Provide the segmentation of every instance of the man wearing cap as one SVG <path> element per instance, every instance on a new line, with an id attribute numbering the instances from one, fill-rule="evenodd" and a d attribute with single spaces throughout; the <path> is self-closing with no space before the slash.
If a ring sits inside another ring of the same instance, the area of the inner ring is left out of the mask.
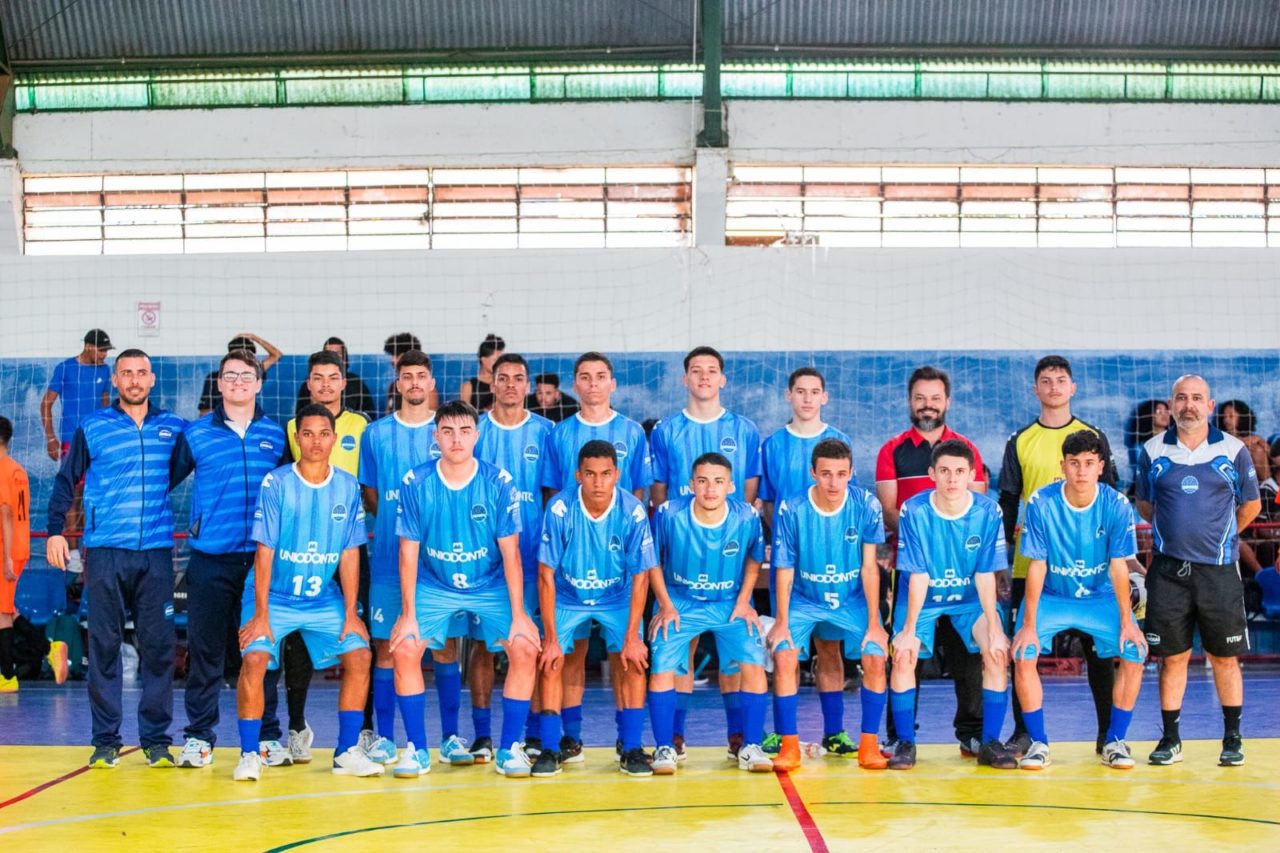
<path id="1" fill-rule="evenodd" d="M 265 339 L 252 333 L 245 332 L 238 334 L 230 340 L 227 346 L 227 352 L 247 351 L 257 356 L 257 345 L 261 345 L 267 353 L 267 357 L 261 361 L 262 374 L 263 378 L 284 354 L 281 350 Z M 203 416 L 212 411 L 223 399 L 218 386 L 219 370 L 214 370 L 205 376 L 199 400 L 198 409 L 199 416 Z"/>

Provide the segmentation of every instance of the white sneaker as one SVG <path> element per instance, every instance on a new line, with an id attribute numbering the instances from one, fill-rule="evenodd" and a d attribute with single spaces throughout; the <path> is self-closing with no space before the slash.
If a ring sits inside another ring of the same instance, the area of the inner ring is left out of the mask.
<path id="1" fill-rule="evenodd" d="M 367 753 L 377 739 L 376 733 L 370 729 L 363 729 L 360 733 L 357 742 L 358 746 Z"/>
<path id="2" fill-rule="evenodd" d="M 385 769 L 384 765 L 372 761 L 366 753 L 357 745 L 349 748 L 344 752 L 336 756 L 333 761 L 332 772 L 337 775 L 364 777 L 384 775 Z"/>
<path id="3" fill-rule="evenodd" d="M 499 749 L 494 764 L 495 771 L 500 775 L 515 778 L 530 777 L 532 765 L 520 742 L 512 743 L 510 748 Z"/>
<path id="4" fill-rule="evenodd" d="M 311 762 L 312 758 L 310 749 L 314 741 L 314 732 L 309 725 L 304 723 L 304 729 L 300 731 L 289 730 L 289 743 L 288 748 L 293 763 L 304 764 Z"/>
<path id="5" fill-rule="evenodd" d="M 411 741 L 393 770 L 394 778 L 415 778 L 429 773 L 431 769 L 430 752 L 425 748 L 418 750 Z"/>
<path id="6" fill-rule="evenodd" d="M 241 754 L 239 762 L 233 772 L 233 781 L 259 781 L 262 770 L 262 758 L 256 753 L 245 752 Z"/>
<path id="7" fill-rule="evenodd" d="M 213 763 L 213 756 L 211 744 L 207 741 L 193 737 L 188 737 L 177 759 L 177 767 L 196 768 L 208 766 Z"/>
<path id="8" fill-rule="evenodd" d="M 678 759 L 674 746 L 665 745 L 656 747 L 651 764 L 654 775 L 675 775 Z"/>
<path id="9" fill-rule="evenodd" d="M 374 761 L 384 765 L 395 765 L 399 757 L 395 744 L 387 738 L 379 736 L 366 747 L 362 747 L 368 756 Z"/>
<path id="10" fill-rule="evenodd" d="M 289 766 L 295 762 L 289 750 L 278 740 L 259 741 L 259 753 L 265 766 L 273 767 L 278 766 Z"/>
<path id="11" fill-rule="evenodd" d="M 763 750 L 759 744 L 744 744 L 738 755 L 738 766 L 740 770 L 756 773 L 773 772 L 773 761 Z"/>
<path id="12" fill-rule="evenodd" d="M 1125 770 L 1133 769 L 1135 763 L 1129 747 L 1124 740 L 1113 740 L 1103 746 L 1102 764 L 1112 768 Z"/>
<path id="13" fill-rule="evenodd" d="M 1048 767 L 1051 763 L 1048 744 L 1038 741 L 1033 741 L 1028 748 L 1022 759 L 1018 761 L 1018 768 L 1025 770 L 1037 771 Z"/>

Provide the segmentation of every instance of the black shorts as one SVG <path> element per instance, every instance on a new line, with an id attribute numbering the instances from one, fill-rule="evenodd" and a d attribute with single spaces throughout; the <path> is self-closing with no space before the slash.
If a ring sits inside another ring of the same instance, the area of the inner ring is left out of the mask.
<path id="1" fill-rule="evenodd" d="M 1218 565 L 1191 563 L 1156 553 L 1146 577 L 1147 605 L 1144 627 L 1151 657 L 1174 656 L 1192 648 L 1193 628 L 1198 627 L 1204 649 L 1216 657 L 1234 657 L 1249 649 L 1244 603 L 1244 587 L 1236 564 Z"/>

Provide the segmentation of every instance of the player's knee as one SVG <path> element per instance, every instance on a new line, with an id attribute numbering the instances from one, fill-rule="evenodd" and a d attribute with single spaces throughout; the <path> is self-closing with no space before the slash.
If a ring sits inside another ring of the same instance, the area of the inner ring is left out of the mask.
<path id="1" fill-rule="evenodd" d="M 267 653 L 263 652 L 250 652 L 243 655 L 242 659 L 241 672 L 255 677 L 260 678 L 264 675 L 268 665 L 269 657 Z"/>
<path id="2" fill-rule="evenodd" d="M 412 668 L 420 665 L 423 649 L 421 644 L 413 640 L 404 640 L 391 653 L 395 669 L 401 669 Z"/>
<path id="3" fill-rule="evenodd" d="M 536 650 L 532 643 L 522 637 L 518 637 L 507 645 L 507 655 L 510 666 L 514 669 L 532 669 L 536 661 Z"/>
<path id="4" fill-rule="evenodd" d="M 1215 670 L 1223 672 L 1235 671 L 1239 670 L 1239 665 L 1238 658 L 1234 656 L 1224 657 L 1215 655 L 1206 651 L 1206 656 Z"/>
<path id="5" fill-rule="evenodd" d="M 886 670 L 886 660 L 883 656 L 877 655 L 863 655 L 861 661 L 864 676 L 880 678 L 884 677 Z"/>
<path id="6" fill-rule="evenodd" d="M 371 666 L 372 662 L 372 653 L 368 647 L 350 650 L 342 655 L 344 669 L 348 668 L 358 672 L 367 672 Z"/>

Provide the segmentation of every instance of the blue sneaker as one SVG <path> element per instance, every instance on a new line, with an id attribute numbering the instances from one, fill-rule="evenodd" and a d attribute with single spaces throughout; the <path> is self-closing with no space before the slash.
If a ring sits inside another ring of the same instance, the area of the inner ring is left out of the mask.
<path id="1" fill-rule="evenodd" d="M 454 734 L 444 741 L 439 748 L 439 759 L 442 763 L 446 763 L 455 766 L 469 766 L 475 764 L 475 757 L 471 752 L 465 740 Z"/>
<path id="2" fill-rule="evenodd" d="M 384 737 L 378 737 L 365 748 L 366 753 L 372 761 L 385 765 L 393 765 L 397 763 L 399 757 L 395 743 Z"/>
<path id="3" fill-rule="evenodd" d="M 393 770 L 394 778 L 415 778 L 429 773 L 431 768 L 430 754 L 427 748 L 417 749 L 411 741 Z"/>
<path id="4" fill-rule="evenodd" d="M 499 749 L 494 764 L 495 770 L 498 774 L 513 778 L 524 778 L 530 776 L 532 767 L 528 757 L 519 743 L 513 743 L 509 749 Z"/>

